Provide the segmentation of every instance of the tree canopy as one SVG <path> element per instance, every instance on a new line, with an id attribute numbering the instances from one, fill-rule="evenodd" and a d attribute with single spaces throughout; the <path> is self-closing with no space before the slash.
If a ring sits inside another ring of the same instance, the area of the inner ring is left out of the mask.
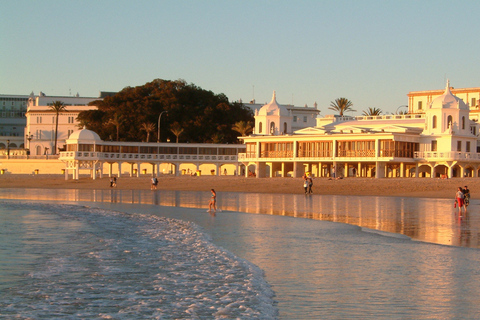
<path id="1" fill-rule="evenodd" d="M 362 114 L 365 116 L 379 116 L 383 113 L 381 109 L 378 108 L 374 108 L 370 107 L 366 110 L 364 110 Z"/>
<path id="2" fill-rule="evenodd" d="M 353 112 L 357 111 L 353 109 L 353 103 L 349 100 L 346 98 L 338 98 L 334 101 L 331 101 L 329 109 L 336 111 L 338 111 L 340 116 L 343 116 L 345 112 Z"/>
<path id="3" fill-rule="evenodd" d="M 236 102 L 230 103 L 224 94 L 216 94 L 181 80 L 172 81 L 156 79 L 144 85 L 135 87 L 127 87 L 116 94 L 91 103 L 97 106 L 99 110 L 82 111 L 78 117 L 78 121 L 89 129 L 97 132 L 102 139 L 107 140 L 115 138 L 121 141 L 146 141 L 149 132 L 141 129 L 144 123 L 153 123 L 158 127 L 158 119 L 161 111 L 168 111 L 161 117 L 160 130 L 160 136 L 162 141 L 178 139 L 172 130 L 176 132 L 182 128 L 180 142 L 205 143 L 211 142 L 238 143 L 238 133 L 232 128 L 237 121 L 253 122 L 253 112 L 241 103 Z"/>

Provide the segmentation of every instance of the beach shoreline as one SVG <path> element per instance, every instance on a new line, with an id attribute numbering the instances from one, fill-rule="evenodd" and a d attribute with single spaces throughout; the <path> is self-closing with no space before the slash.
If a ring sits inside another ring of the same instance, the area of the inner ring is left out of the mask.
<path id="1" fill-rule="evenodd" d="M 348 178 L 342 179 L 314 178 L 313 194 L 333 195 L 387 196 L 434 198 L 453 198 L 458 187 L 468 185 L 473 199 L 480 197 L 480 179 L 472 178 L 435 179 L 431 178 Z M 212 187 L 218 192 L 241 192 L 299 194 L 304 193 L 302 178 L 248 178 L 236 176 L 186 176 L 160 175 L 157 190 L 204 191 L 208 192 Z M 13 174 L 9 175 L 0 175 L 0 188 L 91 189 L 99 190 L 110 189 L 110 177 L 105 177 L 94 180 L 83 176 L 78 180 L 65 180 L 64 175 L 30 175 Z M 151 177 L 147 176 L 140 177 L 120 177 L 117 181 L 117 189 L 128 190 L 147 190 L 151 188 Z"/>

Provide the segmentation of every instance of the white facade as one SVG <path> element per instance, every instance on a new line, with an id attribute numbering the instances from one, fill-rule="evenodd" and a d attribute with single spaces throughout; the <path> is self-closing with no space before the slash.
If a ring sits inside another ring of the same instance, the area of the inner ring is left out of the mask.
<path id="1" fill-rule="evenodd" d="M 29 99 L 26 115 L 27 120 L 25 130 L 26 137 L 25 146 L 30 152 L 30 156 L 38 156 L 52 154 L 58 154 L 58 150 L 53 150 L 55 142 L 55 131 L 56 113 L 50 108 L 54 101 L 60 101 L 64 103 L 66 112 L 59 112 L 58 124 L 57 143 L 57 148 L 63 149 L 66 140 L 73 132 L 78 130 L 79 125 L 77 118 L 80 112 L 89 110 L 93 110 L 97 108 L 96 106 L 88 106 L 91 101 L 102 100 L 101 98 L 87 97 L 78 97 L 46 96 L 41 93 L 40 95 Z M 29 142 L 27 137 L 32 138 Z"/>
<path id="2" fill-rule="evenodd" d="M 401 115 L 371 116 L 352 117 L 348 116 L 329 116 L 317 119 L 316 126 L 302 129 L 286 135 L 277 131 L 267 134 L 256 133 L 242 138 L 246 145 L 246 153 L 238 156 L 244 165 L 258 177 L 288 176 L 299 177 L 307 171 L 321 177 L 347 177 L 351 176 L 374 177 L 447 177 L 480 176 L 480 159 L 477 120 L 470 120 L 471 112 L 469 106 L 460 98 L 452 94 L 448 82 L 446 90 L 424 107 L 424 112 Z M 258 112 L 255 123 L 266 120 L 274 122 L 273 113 L 269 118 Z M 277 121 L 282 120 L 282 112 L 276 112 Z"/>
<path id="3" fill-rule="evenodd" d="M 308 127 L 314 126 L 319 113 L 315 103 L 315 108 L 303 107 L 296 107 L 292 105 L 280 105 L 276 100 L 276 94 L 274 91 L 270 102 L 264 105 L 250 103 L 245 105 L 253 110 L 255 117 L 255 134 L 265 135 L 278 134 L 291 134 L 293 131 Z"/>

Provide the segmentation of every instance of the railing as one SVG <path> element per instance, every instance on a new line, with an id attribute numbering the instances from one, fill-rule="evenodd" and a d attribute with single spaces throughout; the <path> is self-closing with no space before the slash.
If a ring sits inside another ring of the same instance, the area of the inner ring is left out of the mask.
<path id="1" fill-rule="evenodd" d="M 237 162 L 237 155 L 202 155 L 180 154 L 152 154 L 130 153 L 106 153 L 100 152 L 78 151 L 60 152 L 60 160 L 69 160 L 73 159 L 82 160 L 102 160 L 106 161 L 110 160 L 117 161 L 147 161 L 145 162 L 154 161 L 222 161 Z"/>
<path id="2" fill-rule="evenodd" d="M 55 160 L 59 159 L 59 155 L 33 155 L 35 156 L 29 155 L 8 155 L 10 156 L 4 155 L 0 155 L 0 159 L 13 159 L 17 160 L 28 159 L 41 159 L 46 160 L 44 159 L 51 160 Z"/>
<path id="3" fill-rule="evenodd" d="M 480 159 L 480 155 L 479 153 L 467 152 L 448 152 L 428 151 L 424 151 L 420 152 L 415 152 L 414 154 L 414 158 L 417 159 L 436 159 L 457 160 L 478 160 Z"/>

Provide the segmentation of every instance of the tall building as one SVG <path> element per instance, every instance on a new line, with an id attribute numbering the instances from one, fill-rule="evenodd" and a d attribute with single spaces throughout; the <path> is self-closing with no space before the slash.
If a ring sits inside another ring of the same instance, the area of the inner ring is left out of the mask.
<path id="1" fill-rule="evenodd" d="M 56 113 L 50 108 L 55 101 L 61 101 L 65 107 L 65 111 L 60 112 L 58 118 L 57 145 L 57 149 L 63 149 L 66 139 L 75 131 L 79 130 L 79 124 L 77 120 L 78 115 L 81 111 L 92 110 L 98 108 L 95 106 L 89 106 L 90 102 L 104 99 L 99 97 L 81 97 L 77 94 L 75 97 L 67 96 L 48 96 L 41 92 L 38 96 L 29 96 L 26 114 L 25 139 L 25 147 L 30 150 L 30 156 L 37 156 L 51 154 L 58 154 L 58 150 L 54 150 L 55 138 Z"/>
<path id="2" fill-rule="evenodd" d="M 16 95 L 0 94 L 0 149 L 6 149 L 8 140 L 11 148 L 24 148 L 24 129 L 26 122 L 25 114 L 27 109 L 27 103 L 30 96 L 28 95 Z"/>

